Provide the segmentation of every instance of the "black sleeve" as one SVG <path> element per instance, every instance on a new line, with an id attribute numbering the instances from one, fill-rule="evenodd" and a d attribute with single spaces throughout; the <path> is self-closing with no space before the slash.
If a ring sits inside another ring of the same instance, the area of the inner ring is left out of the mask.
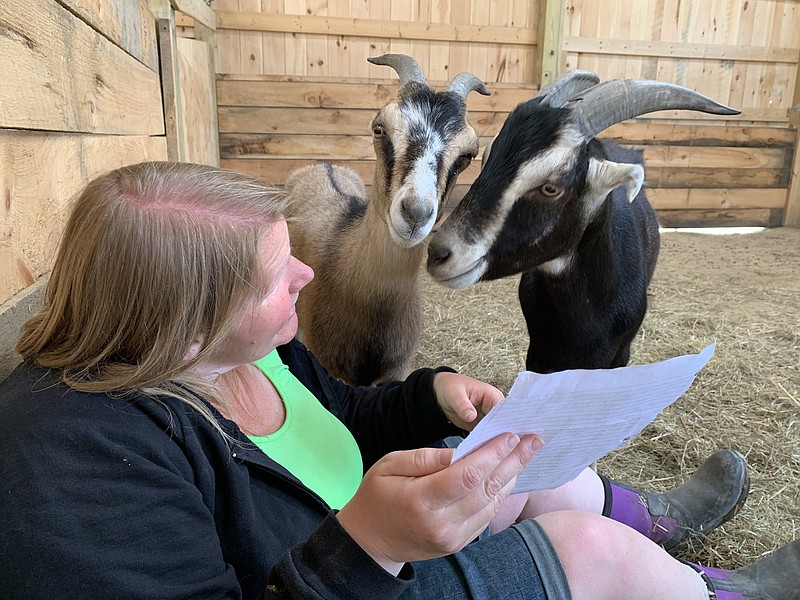
<path id="1" fill-rule="evenodd" d="M 414 578 L 413 566 L 407 564 L 396 579 L 386 572 L 363 551 L 341 527 L 332 512 L 307 542 L 292 549 L 272 570 L 263 599 L 298 598 L 320 600 L 369 600 L 398 598 Z"/>
<path id="2" fill-rule="evenodd" d="M 466 435 L 463 430 L 448 422 L 438 405 L 433 389 L 433 377 L 438 371 L 454 371 L 446 366 L 435 369 L 420 369 L 412 373 L 403 381 L 390 382 L 378 387 L 370 386 L 352 387 L 329 375 L 309 350 L 297 341 L 279 349 L 282 358 L 292 371 L 351 431 L 361 449 L 365 471 L 381 457 L 390 451 L 411 449 L 431 445 L 445 437 L 455 435 Z"/>

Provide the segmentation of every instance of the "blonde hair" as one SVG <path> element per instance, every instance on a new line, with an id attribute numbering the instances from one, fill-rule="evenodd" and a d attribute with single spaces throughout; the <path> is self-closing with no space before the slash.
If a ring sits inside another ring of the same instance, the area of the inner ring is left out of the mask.
<path id="1" fill-rule="evenodd" d="M 42 367 L 61 371 L 63 381 L 73 389 L 90 392 L 125 393 L 136 391 L 155 397 L 165 395 L 176 397 L 195 408 L 219 430 L 219 426 L 199 394 L 215 404 L 222 403 L 218 388 L 192 375 L 192 367 L 219 344 L 231 329 L 243 304 L 252 298 L 261 276 L 258 257 L 259 242 L 287 210 L 287 198 L 276 188 L 263 181 L 228 170 L 189 163 L 147 162 L 116 169 L 91 181 L 78 196 L 68 219 L 47 288 L 43 307 L 24 324 L 16 350 Z M 202 338 L 205 343 L 197 356 L 188 362 L 184 359 L 193 341 Z"/>

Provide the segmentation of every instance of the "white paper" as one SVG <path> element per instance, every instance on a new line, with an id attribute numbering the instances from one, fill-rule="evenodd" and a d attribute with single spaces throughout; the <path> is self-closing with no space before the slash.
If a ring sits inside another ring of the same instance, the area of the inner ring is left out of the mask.
<path id="1" fill-rule="evenodd" d="M 534 457 L 517 481 L 514 493 L 554 488 L 573 480 L 584 469 L 613 450 L 625 445 L 662 411 L 686 391 L 699 371 L 713 355 L 716 343 L 712 343 L 698 354 L 680 356 L 659 363 L 600 370 L 574 370 L 541 375 L 531 372 L 520 373 L 506 398 L 491 410 L 457 448 L 452 461 L 458 460 L 488 440 L 502 433 L 513 432 L 520 436 L 534 432 L 544 440 L 544 446 Z"/>

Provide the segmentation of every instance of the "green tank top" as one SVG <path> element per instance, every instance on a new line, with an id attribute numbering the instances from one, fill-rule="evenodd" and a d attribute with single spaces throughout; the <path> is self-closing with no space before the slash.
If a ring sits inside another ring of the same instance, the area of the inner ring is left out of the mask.
<path id="1" fill-rule="evenodd" d="M 351 433 L 339 420 L 323 407 L 313 394 L 296 378 L 282 362 L 276 349 L 270 354 L 254 363 L 274 385 L 285 405 L 286 420 L 277 432 L 267 436 L 249 436 L 252 441 L 266 454 L 285 468 L 323 499 L 331 508 L 340 509 L 351 499 L 361 482 L 363 475 L 363 465 L 359 449 Z"/>

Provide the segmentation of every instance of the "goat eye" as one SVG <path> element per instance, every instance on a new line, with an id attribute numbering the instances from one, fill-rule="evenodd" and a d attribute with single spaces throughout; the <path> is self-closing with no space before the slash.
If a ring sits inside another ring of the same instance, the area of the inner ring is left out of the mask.
<path id="1" fill-rule="evenodd" d="M 379 125 L 374 125 L 372 129 L 373 135 L 375 138 L 379 138 L 383 136 L 385 134 L 385 130 L 383 126 Z"/>
<path id="2" fill-rule="evenodd" d="M 541 186 L 540 190 L 544 196 L 550 197 L 554 197 L 560 194 L 561 190 L 558 186 L 548 183 Z"/>
<path id="3" fill-rule="evenodd" d="M 474 156 L 470 154 L 462 154 L 456 159 L 455 164 L 456 170 L 462 171 L 468 167 L 472 160 L 473 160 Z"/>

